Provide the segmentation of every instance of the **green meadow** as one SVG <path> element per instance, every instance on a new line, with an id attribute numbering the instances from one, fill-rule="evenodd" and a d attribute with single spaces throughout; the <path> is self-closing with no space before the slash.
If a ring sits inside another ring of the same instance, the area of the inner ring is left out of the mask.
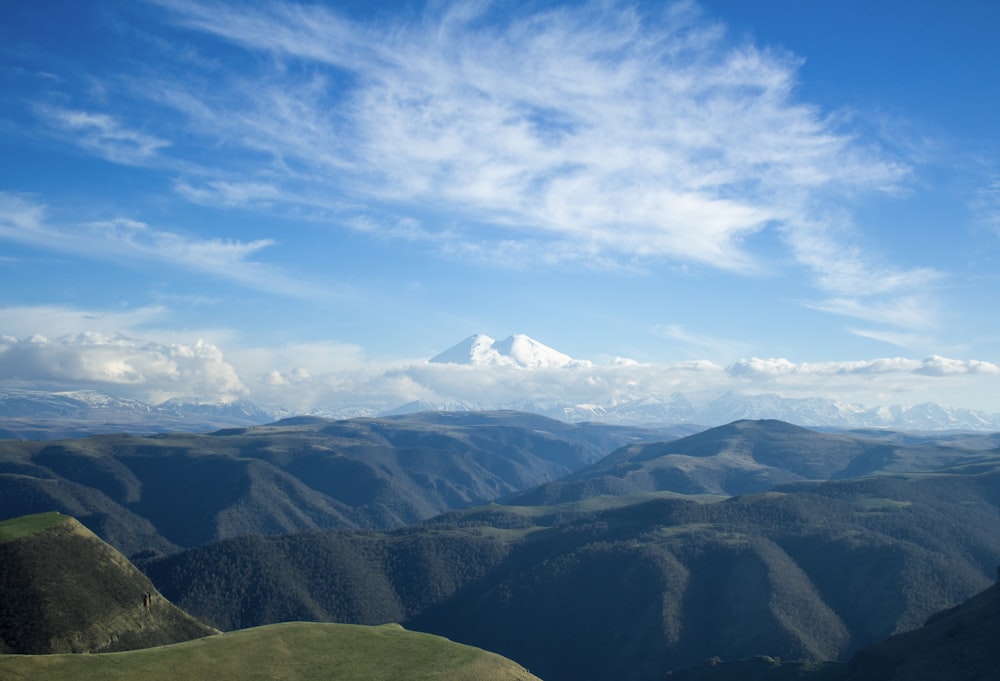
<path id="1" fill-rule="evenodd" d="M 233 632 L 172 645 L 126 652 L 104 654 L 0 655 L 0 677 L 7 681 L 53 681 L 67 679 L 78 681 L 170 681 L 181 678 L 187 681 L 218 681 L 222 679 L 285 681 L 337 680 L 343 681 L 529 681 L 536 678 L 514 662 L 477 648 L 458 644 L 444 638 L 405 630 L 396 624 L 373 627 L 340 624 L 284 623 Z"/>

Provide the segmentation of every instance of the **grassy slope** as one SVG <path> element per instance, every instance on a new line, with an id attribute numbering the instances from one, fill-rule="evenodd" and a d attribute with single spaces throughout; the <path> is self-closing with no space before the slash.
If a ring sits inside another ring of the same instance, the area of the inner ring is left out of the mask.
<path id="1" fill-rule="evenodd" d="M 69 521 L 71 517 L 55 512 L 49 512 L 20 517 L 0 522 L 0 544 L 16 540 L 52 526 Z"/>
<path id="2" fill-rule="evenodd" d="M 20 653 L 97 652 L 132 649 L 187 640 L 216 632 L 165 601 L 145 575 L 118 552 L 73 518 L 55 513 L 48 513 L 20 518 L 0 524 L 0 577 L 0 650 Z"/>
<path id="3" fill-rule="evenodd" d="M 229 678 L 251 681 L 257 679 L 272 681 L 308 681 L 315 679 L 404 681 L 529 681 L 536 678 L 518 665 L 500 656 L 434 636 L 407 631 L 397 626 L 366 627 L 353 625 L 289 623 L 240 631 L 179 644 L 123 653 L 94 655 L 0 656 L 0 676 L 7 681 L 42 681 L 71 678 L 76 681 L 159 680 L 213 681 Z"/>

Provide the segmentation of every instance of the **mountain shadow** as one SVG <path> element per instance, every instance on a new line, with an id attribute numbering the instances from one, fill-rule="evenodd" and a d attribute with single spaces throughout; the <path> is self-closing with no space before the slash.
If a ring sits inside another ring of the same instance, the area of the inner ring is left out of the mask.
<path id="1" fill-rule="evenodd" d="M 445 514 L 418 526 L 389 533 L 326 531 L 283 537 L 228 540 L 141 563 L 168 596 L 222 629 L 301 617 L 372 623 L 400 619 L 406 626 L 490 650 L 515 659 L 549 681 L 627 677 L 643 681 L 717 657 L 728 660 L 764 655 L 808 661 L 845 660 L 861 647 L 920 625 L 933 612 L 955 604 L 989 585 L 1000 550 L 1000 473 L 957 475 L 880 476 L 869 479 L 788 485 L 771 492 L 706 503 L 660 493 L 641 500 L 606 497 L 547 507 L 489 505 Z"/>

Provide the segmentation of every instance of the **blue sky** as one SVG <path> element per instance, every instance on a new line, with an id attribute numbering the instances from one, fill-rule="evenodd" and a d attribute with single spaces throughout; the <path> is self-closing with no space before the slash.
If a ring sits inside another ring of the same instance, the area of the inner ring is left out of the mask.
<path id="1" fill-rule="evenodd" d="M 705 1 L 700 3 L 548 2 L 227 3 L 172 0 L 133 2 L 51 0 L 0 7 L 0 385 L 55 390 L 94 388 L 155 402 L 174 397 L 214 401 L 240 397 L 291 409 L 393 406 L 415 399 L 603 401 L 712 389 L 838 398 L 870 405 L 929 401 L 1000 412 L 1000 278 L 1000 136 L 997 131 L 1000 6 L 990 2 Z M 521 332 L 586 363 L 541 374 L 518 368 L 472 370 L 457 376 L 424 360 L 477 332 L 500 338 Z"/>

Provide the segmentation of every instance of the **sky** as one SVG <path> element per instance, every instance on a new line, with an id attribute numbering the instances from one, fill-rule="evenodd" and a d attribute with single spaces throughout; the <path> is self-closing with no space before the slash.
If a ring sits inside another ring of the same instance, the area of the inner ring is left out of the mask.
<path id="1" fill-rule="evenodd" d="M 995 123 L 1000 104 L 1000 4 L 984 0 L 954 2 L 829 0 L 594 2 L 213 2 L 197 0 L 50 0 L 0 5 L 0 389 L 97 390 L 156 403 L 172 398 L 208 402 L 248 399 L 262 406 L 297 411 L 395 407 L 406 402 L 460 400 L 493 406 L 523 399 L 595 403 L 711 391 L 838 399 L 868 406 L 930 402 L 1000 413 L 1000 130 Z M 500 339 L 522 333 L 579 361 L 555 368 L 457 366 L 426 361 L 475 333 Z"/>

